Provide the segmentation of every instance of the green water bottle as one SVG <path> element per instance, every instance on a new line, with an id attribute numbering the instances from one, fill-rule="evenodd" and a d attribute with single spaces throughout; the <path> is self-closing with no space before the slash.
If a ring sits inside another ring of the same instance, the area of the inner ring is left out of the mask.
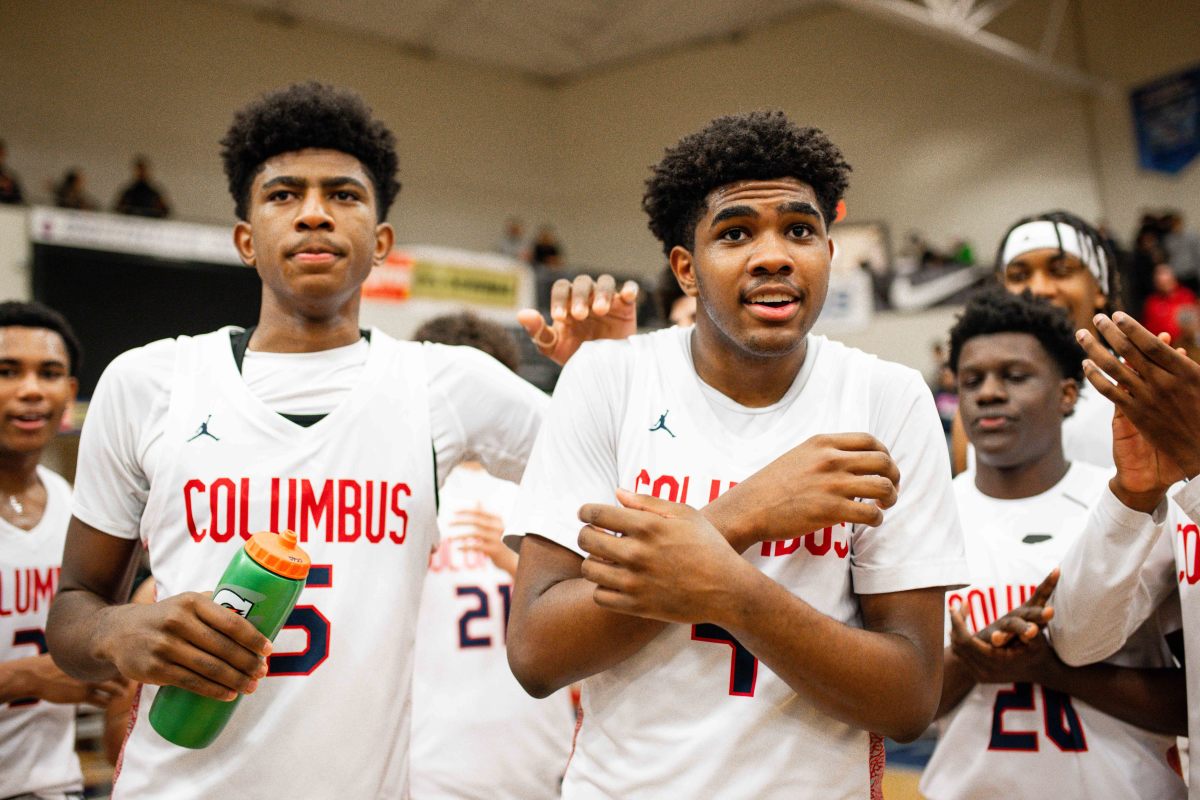
<path id="1" fill-rule="evenodd" d="M 222 576 L 213 594 L 213 601 L 243 616 L 269 639 L 273 640 L 294 608 L 309 571 L 310 558 L 298 545 L 295 533 L 288 531 L 278 534 L 264 531 L 254 534 L 237 553 Z M 205 697 L 175 686 L 164 686 L 157 693 L 149 714 L 151 725 L 161 736 L 175 744 L 190 748 L 204 748 L 213 742 L 223 729 L 241 698 L 225 701 Z"/>

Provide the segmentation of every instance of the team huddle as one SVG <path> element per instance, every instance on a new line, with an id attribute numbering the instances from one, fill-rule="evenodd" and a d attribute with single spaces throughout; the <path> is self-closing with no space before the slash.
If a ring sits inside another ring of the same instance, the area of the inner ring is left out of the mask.
<path id="1" fill-rule="evenodd" d="M 997 285 L 970 300 L 948 338 L 961 399 L 955 476 L 933 398 L 919 373 L 811 333 L 829 290 L 833 224 L 851 169 L 828 137 L 772 111 L 721 117 L 669 148 L 647 181 L 642 204 L 681 290 L 696 301 L 696 324 L 636 335 L 632 291 L 605 277 L 556 287 L 551 317 L 521 316 L 536 345 L 565 367 L 551 398 L 528 384 L 471 320 L 403 341 L 359 327 L 360 285 L 395 243 L 386 215 L 399 190 L 394 137 L 353 92 L 307 83 L 265 95 L 238 112 L 221 151 L 237 215 L 233 242 L 264 285 L 258 324 L 156 342 L 118 356 L 105 370 L 87 411 L 74 490 L 36 463 L 73 393 L 80 353 L 67 326 L 27 312 L 0 314 L 0 387 L 8 416 L 0 434 L 0 487 L 28 486 L 33 501 L 0 508 L 0 638 L 5 668 L 38 651 L 37 666 L 0 672 L 0 743 L 22 738 L 23 768 L 0 767 L 0 797 L 75 797 L 82 784 L 69 745 L 70 706 L 135 688 L 114 786 L 114 798 L 795 798 L 880 798 L 885 737 L 910 742 L 936 723 L 940 740 L 920 783 L 927 797 L 1181 798 L 1200 785 L 1200 766 L 1186 772 L 1176 737 L 1200 730 L 1200 607 L 1191 588 L 1199 578 L 1200 366 L 1112 306 L 1115 258 L 1091 225 L 1062 211 L 1019 220 L 1000 244 Z M 251 532 L 294 529 L 314 566 L 285 638 L 274 643 L 204 594 Z M 250 694 L 214 745 L 191 751 L 161 739 L 146 717 L 163 684 L 226 700 Z M 130 603 L 131 580 L 144 550 L 158 602 Z M 52 607 L 30 602 L 31 574 L 51 575 L 62 558 Z"/>

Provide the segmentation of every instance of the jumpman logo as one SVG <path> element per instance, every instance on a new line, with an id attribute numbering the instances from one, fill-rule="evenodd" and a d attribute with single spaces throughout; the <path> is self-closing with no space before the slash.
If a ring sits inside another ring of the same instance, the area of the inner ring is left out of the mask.
<path id="1" fill-rule="evenodd" d="M 667 432 L 672 438 L 676 438 L 675 434 L 668 428 L 665 421 L 666 417 L 669 412 L 668 408 L 660 417 L 656 425 L 648 430 L 652 432 L 662 429 Z"/>
<path id="2" fill-rule="evenodd" d="M 208 429 L 208 425 L 212 415 L 209 415 L 204 422 L 200 423 L 198 430 L 187 442 L 190 442 L 202 436 L 207 436 L 211 438 L 215 441 L 220 441 L 219 438 L 212 434 Z"/>

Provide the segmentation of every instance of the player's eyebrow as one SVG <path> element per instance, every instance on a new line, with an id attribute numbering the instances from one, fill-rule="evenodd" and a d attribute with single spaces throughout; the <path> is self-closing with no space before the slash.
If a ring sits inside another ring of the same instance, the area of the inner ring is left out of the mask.
<path id="1" fill-rule="evenodd" d="M 308 184 L 305 180 L 296 176 L 282 175 L 271 179 L 267 181 L 262 185 L 261 190 L 267 190 L 278 186 L 291 187 L 302 187 Z"/>
<path id="2" fill-rule="evenodd" d="M 800 214 L 815 217 L 818 219 L 823 219 L 821 213 L 815 206 L 808 202 L 804 201 L 791 201 L 779 205 L 776 210 L 782 214 Z"/>
<path id="3" fill-rule="evenodd" d="M 716 214 L 710 224 L 710 228 L 716 226 L 720 223 L 731 218 L 746 217 L 757 218 L 759 215 L 755 209 L 747 205 L 737 205 L 724 208 Z"/>
<path id="4" fill-rule="evenodd" d="M 357 188 L 364 192 L 368 191 L 366 185 L 354 177 L 348 176 L 337 176 L 321 180 L 320 184 L 322 188 L 329 189 L 349 185 Z"/>
<path id="5" fill-rule="evenodd" d="M 302 188 L 308 185 L 307 179 L 295 176 L 281 175 L 267 181 L 261 186 L 262 190 L 268 190 L 277 186 L 292 188 Z M 365 192 L 367 188 L 361 181 L 351 176 L 343 175 L 323 179 L 319 182 L 320 188 L 328 189 L 348 185 L 353 186 Z"/>

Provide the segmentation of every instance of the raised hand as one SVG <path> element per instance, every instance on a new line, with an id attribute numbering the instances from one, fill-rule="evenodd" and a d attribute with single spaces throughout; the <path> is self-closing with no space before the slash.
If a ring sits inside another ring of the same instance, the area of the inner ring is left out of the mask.
<path id="1" fill-rule="evenodd" d="M 113 664 L 124 677 L 138 682 L 177 686 L 214 699 L 230 701 L 240 693 L 252 693 L 267 670 L 266 658 L 271 648 L 270 641 L 241 616 L 212 602 L 210 593 L 188 592 L 148 605 L 132 604 L 110 607 L 101 618 L 97 642 L 101 655 Z"/>
<path id="2" fill-rule="evenodd" d="M 724 494 L 706 509 L 706 515 L 725 531 L 727 523 L 745 534 L 730 539 L 739 552 L 760 541 L 782 540 L 843 523 L 877 525 L 882 523 L 885 511 L 897 501 L 900 476 L 898 468 L 884 445 L 867 433 L 820 434 L 809 438 Z"/>
<path id="3" fill-rule="evenodd" d="M 1127 314 L 1117 312 L 1111 319 L 1104 315 L 1095 316 L 1096 329 L 1116 355 L 1109 352 L 1097 338 L 1083 330 L 1076 334 L 1088 357 L 1084 364 L 1085 375 L 1095 388 L 1112 402 L 1124 417 L 1157 453 L 1155 469 L 1160 481 L 1171 483 L 1180 478 L 1200 476 L 1200 367 L 1180 350 L 1171 348 L 1168 337 L 1156 337 Z M 1130 435 L 1114 421 L 1114 437 L 1120 432 Z M 1114 458 L 1119 454 L 1114 443 Z"/>
<path id="4" fill-rule="evenodd" d="M 552 285 L 550 305 L 551 322 L 547 322 L 537 309 L 524 309 L 518 312 L 517 319 L 541 353 L 560 365 L 564 365 L 585 341 L 601 339 L 623 339 L 633 335 L 637 329 L 636 306 L 639 288 L 636 282 L 626 281 L 618 292 L 613 276 L 605 274 L 594 280 L 591 276 L 581 275 L 572 280 L 560 279 Z"/>
<path id="5" fill-rule="evenodd" d="M 504 527 L 503 518 L 484 510 L 481 504 L 474 509 L 465 509 L 456 513 L 451 524 L 456 531 L 462 529 L 462 533 L 455 533 L 454 538 L 461 539 L 459 546 L 462 550 L 484 553 L 497 567 L 515 577 L 518 558 L 516 553 L 503 544 L 502 538 Z"/>
<path id="6" fill-rule="evenodd" d="M 586 523 L 579 536 L 579 546 L 590 555 L 581 563 L 582 576 L 597 585 L 593 595 L 596 604 L 606 609 L 667 622 L 692 623 L 714 620 L 729 604 L 740 570 L 755 569 L 734 551 L 721 533 L 698 511 L 686 505 L 618 490 L 617 495 L 621 507 L 588 503 L 580 509 L 579 518 Z"/>
<path id="7" fill-rule="evenodd" d="M 1026 602 L 1001 617 L 990 625 L 977 632 L 976 637 L 996 647 L 1006 646 L 1015 639 L 1020 642 L 1029 642 L 1042 631 L 1053 617 L 1054 611 L 1048 603 L 1060 577 L 1060 570 L 1056 567 L 1041 583 Z"/>

